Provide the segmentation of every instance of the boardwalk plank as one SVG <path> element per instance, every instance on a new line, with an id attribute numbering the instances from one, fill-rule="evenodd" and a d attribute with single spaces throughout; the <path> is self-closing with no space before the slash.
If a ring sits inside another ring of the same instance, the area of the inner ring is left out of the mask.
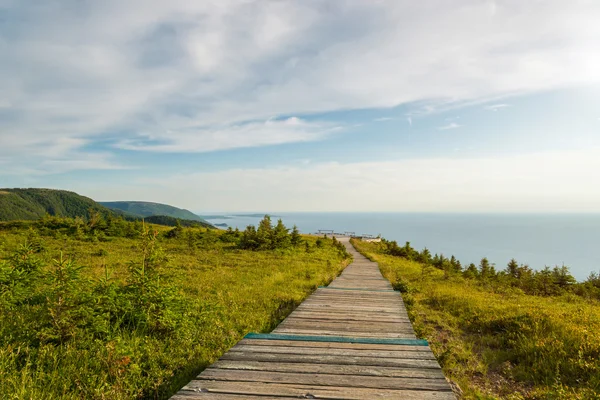
<path id="1" fill-rule="evenodd" d="M 310 348 L 304 347 L 291 347 L 269 346 L 237 345 L 230 349 L 230 352 L 246 352 L 267 353 L 290 354 L 322 355 L 343 356 L 379 357 L 386 358 L 424 359 L 436 359 L 428 348 L 421 351 L 405 351 L 399 350 L 393 351 L 389 350 L 355 349 Z"/>
<path id="2" fill-rule="evenodd" d="M 280 372 L 295 372 L 319 374 L 353 375 L 401 377 L 418 379 L 421 378 L 443 378 L 444 376 L 440 369 L 412 368 L 405 368 L 378 366 L 348 365 L 328 364 L 304 363 L 267 362 L 255 361 L 239 361 L 219 360 L 210 367 L 215 368 L 245 370 L 269 371 Z"/>
<path id="3" fill-rule="evenodd" d="M 416 379 L 400 377 L 381 377 L 346 375 L 324 375 L 305 373 L 249 371 L 241 371 L 209 368 L 201 376 L 196 379 L 201 380 L 229 381 L 248 382 L 256 382 L 310 385 L 361 388 L 384 389 L 400 389 L 437 390 L 441 391 L 449 389 L 445 378 L 426 378 Z"/>
<path id="4" fill-rule="evenodd" d="M 406 351 L 417 351 L 430 350 L 429 346 L 405 345 L 372 344 L 356 343 L 325 342 L 305 341 L 275 340 L 247 339 L 242 339 L 238 344 L 242 345 L 265 346 L 270 346 L 275 347 L 279 346 L 286 347 L 298 347 L 321 348 L 346 349 L 377 350 L 386 350 L 395 351 L 399 350 Z"/>
<path id="5" fill-rule="evenodd" d="M 295 384 L 266 384 L 262 382 L 242 382 L 194 380 L 185 387 L 181 391 L 198 391 L 203 390 L 207 392 L 232 394 L 236 393 L 253 395 L 282 396 L 321 399 L 344 399 L 353 400 L 378 399 L 433 400 L 443 400 L 456 399 L 450 391 L 404 390 L 354 388 Z"/>
<path id="6" fill-rule="evenodd" d="M 360 357 L 356 356 L 309 355 L 297 354 L 282 354 L 270 353 L 248 352 L 228 352 L 221 357 L 221 360 L 238 361 L 258 361 L 267 362 L 272 361 L 290 363 L 309 363 L 324 364 L 347 365 L 377 366 L 388 367 L 415 368 L 422 368 L 441 369 L 436 360 L 425 360 L 409 358 L 405 359 L 391 358 Z"/>

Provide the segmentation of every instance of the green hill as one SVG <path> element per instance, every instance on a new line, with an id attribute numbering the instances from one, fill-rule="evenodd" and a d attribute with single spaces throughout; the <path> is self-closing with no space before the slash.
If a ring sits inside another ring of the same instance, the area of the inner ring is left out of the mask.
<path id="1" fill-rule="evenodd" d="M 183 226 L 199 226 L 214 228 L 211 224 L 189 211 L 163 204 L 144 202 L 115 202 L 99 203 L 89 198 L 70 191 L 50 189 L 29 188 L 31 189 L 0 189 L 0 221 L 31 220 L 36 220 L 46 215 L 60 216 L 69 218 L 82 217 L 88 220 L 91 209 L 105 217 L 109 215 L 122 217 L 128 220 L 138 220 L 144 218 L 148 222 L 175 227 L 178 223 Z"/>
<path id="2" fill-rule="evenodd" d="M 214 228 L 214 226 L 209 223 L 205 221 L 192 220 L 186 219 L 182 219 L 169 216 L 161 215 L 157 215 L 144 218 L 146 222 L 167 226 L 177 226 L 178 224 L 184 227 L 197 227 Z"/>
<path id="3" fill-rule="evenodd" d="M 99 204 L 111 209 L 123 211 L 132 214 L 143 217 L 158 216 L 166 216 L 180 219 L 197 221 L 207 223 L 203 218 L 187 210 L 160 203 L 137 201 L 117 201 L 113 202 L 99 202 Z"/>
<path id="4" fill-rule="evenodd" d="M 0 221 L 23 220 L 34 220 L 42 217 L 47 214 L 74 218 L 78 216 L 88 218 L 90 209 L 97 211 L 104 215 L 114 214 L 114 212 L 87 197 L 69 191 L 49 189 L 0 189 Z M 122 216 L 123 213 L 116 213 Z"/>

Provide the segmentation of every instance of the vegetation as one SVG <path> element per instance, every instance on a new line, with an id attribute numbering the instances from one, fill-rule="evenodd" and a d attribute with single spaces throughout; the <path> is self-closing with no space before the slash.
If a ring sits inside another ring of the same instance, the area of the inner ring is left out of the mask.
<path id="1" fill-rule="evenodd" d="M 203 218 L 187 210 L 164 204 L 150 202 L 134 201 L 117 201 L 115 202 L 100 202 L 98 203 L 110 209 L 123 211 L 130 214 L 142 217 L 159 216 L 165 216 L 183 220 L 198 221 L 208 224 Z"/>
<path id="2" fill-rule="evenodd" d="M 179 225 L 189 227 L 193 226 L 200 227 L 214 228 L 212 225 L 189 211 L 162 204 L 139 202 L 118 202 L 105 204 L 115 204 L 121 207 L 114 207 L 108 208 L 93 200 L 73 192 L 50 189 L 0 189 L 0 221 L 12 221 L 35 220 L 42 218 L 46 215 L 71 218 L 90 219 L 95 214 L 107 219 L 144 220 L 149 223 L 171 226 Z M 131 211 L 122 204 L 130 204 Z M 140 212 L 134 214 L 131 210 Z"/>
<path id="3" fill-rule="evenodd" d="M 90 209 L 105 216 L 112 213 L 111 211 L 88 198 L 69 191 L 46 189 L 0 189 L 0 221 L 23 220 L 35 220 L 45 215 L 60 216 L 75 218 L 76 217 L 89 218 Z"/>
<path id="4" fill-rule="evenodd" d="M 369 243 L 353 241 L 358 250 L 379 264 L 383 274 L 401 291 L 417 334 L 428 340 L 447 376 L 459 385 L 465 398 L 490 399 L 496 398 L 519 399 L 589 399 L 600 398 L 600 316 L 600 304 L 598 300 L 598 275 L 592 274 L 585 283 L 576 283 L 566 267 L 547 268 L 541 271 L 534 271 L 511 260 L 503 271 L 499 271 L 484 258 L 478 266 L 471 264 L 465 268 L 453 257 L 448 259 L 440 255 L 431 256 L 427 248 L 420 252 L 411 248 L 410 244 L 400 247 L 394 242 Z"/>
<path id="5" fill-rule="evenodd" d="M 104 399 L 167 398 L 236 342 L 249 331 L 266 332 L 277 324 L 316 287 L 332 280 L 349 260 L 333 240 L 319 240 L 280 233 L 288 230 L 284 226 L 277 229 L 277 245 L 247 250 L 242 244 L 242 233 L 230 229 L 226 231 L 178 225 L 168 228 L 91 212 L 89 218 L 72 218 L 48 216 L 36 221 L 0 222 L 0 397 L 10 399 Z"/>
<path id="6" fill-rule="evenodd" d="M 180 225 L 186 227 L 199 227 L 214 228 L 210 223 L 204 221 L 184 219 L 181 219 L 169 216 L 161 215 L 155 215 L 153 216 L 145 217 L 144 220 L 145 222 L 150 223 L 168 226 L 175 226 Z"/>
<path id="7" fill-rule="evenodd" d="M 445 279 L 458 274 L 467 279 L 474 280 L 492 290 L 511 288 L 521 289 L 526 294 L 545 296 L 555 296 L 570 293 L 586 298 L 592 298 L 600 300 L 600 276 L 595 273 L 590 274 L 587 280 L 579 284 L 571 274 L 567 266 L 556 266 L 552 268 L 546 266 L 540 270 L 534 270 L 527 265 L 519 264 L 515 259 L 511 259 L 504 270 L 497 271 L 495 265 L 491 264 L 487 258 L 482 258 L 478 266 L 472 263 L 463 268 L 462 263 L 453 256 L 447 258 L 442 254 L 431 255 L 430 251 L 426 248 L 419 252 L 412 247 L 408 241 L 402 248 L 396 242 L 383 239 L 381 247 L 383 253 L 419 262 L 423 265 L 423 274 L 432 267 L 443 271 Z"/>

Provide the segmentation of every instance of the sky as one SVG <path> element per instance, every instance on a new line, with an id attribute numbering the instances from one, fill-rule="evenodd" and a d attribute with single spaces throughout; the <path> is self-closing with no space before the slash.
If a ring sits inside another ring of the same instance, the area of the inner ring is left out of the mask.
<path id="1" fill-rule="evenodd" d="M 600 212 L 600 2 L 593 0 L 530 0 L 318 1 L 60 0 L 0 0 L 0 187 L 45 187 L 71 190 L 100 201 L 135 200 L 161 202 L 201 212 L 222 211 L 577 212 Z"/>

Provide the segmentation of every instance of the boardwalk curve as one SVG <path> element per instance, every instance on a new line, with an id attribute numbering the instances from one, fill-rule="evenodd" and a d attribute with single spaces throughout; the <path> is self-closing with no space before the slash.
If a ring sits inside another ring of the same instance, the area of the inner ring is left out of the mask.
<path id="1" fill-rule="evenodd" d="M 381 274 L 376 263 L 370 261 L 355 250 L 347 238 L 340 238 L 355 260 L 327 287 L 320 287 L 293 312 L 271 334 L 249 334 L 213 364 L 171 398 L 172 400 L 215 399 L 231 400 L 304 398 L 311 399 L 456 399 L 426 341 L 417 339 L 400 295 Z"/>

